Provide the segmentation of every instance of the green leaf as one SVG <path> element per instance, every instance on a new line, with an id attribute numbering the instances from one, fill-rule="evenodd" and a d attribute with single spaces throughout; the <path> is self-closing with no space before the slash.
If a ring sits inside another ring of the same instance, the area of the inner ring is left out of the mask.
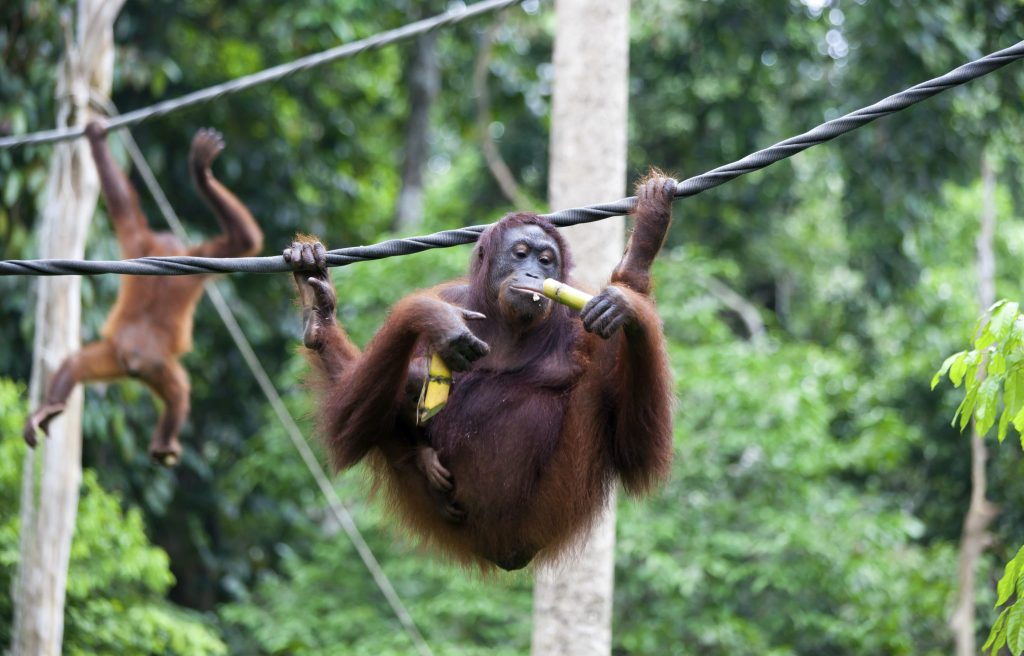
<path id="1" fill-rule="evenodd" d="M 1020 411 L 1024 405 L 1024 371 L 1018 368 L 1013 370 L 1008 374 L 1004 384 L 1004 395 L 1005 411 L 1012 417 L 1016 416 Z"/>
<path id="2" fill-rule="evenodd" d="M 1014 592 L 1016 588 L 1017 578 L 1022 564 L 1024 564 L 1024 546 L 1022 546 L 1017 553 L 1006 565 L 1004 572 L 997 585 L 997 589 L 998 597 L 994 607 L 997 607 L 1007 602 Z"/>
<path id="3" fill-rule="evenodd" d="M 1006 335 L 1013 320 L 1017 313 L 1017 305 L 1004 300 L 999 300 L 979 319 L 980 331 L 975 331 L 976 337 L 974 341 L 974 350 L 984 350 L 994 343 L 1002 340 Z M 990 317 L 986 322 L 986 316 Z"/>
<path id="4" fill-rule="evenodd" d="M 992 304 L 986 311 L 985 314 L 991 315 L 996 313 L 1000 308 L 1004 306 L 1008 303 L 1008 299 L 999 299 Z"/>
<path id="5" fill-rule="evenodd" d="M 934 389 L 940 380 L 942 376 L 946 375 L 952 365 L 957 359 L 966 354 L 965 350 L 951 355 L 947 358 L 946 358 L 941 367 L 932 379 L 931 385 L 931 389 Z"/>
<path id="6" fill-rule="evenodd" d="M 1011 415 L 1005 410 L 1001 414 L 998 428 L 997 437 L 999 443 L 1003 442 L 1007 433 Z"/>
<path id="7" fill-rule="evenodd" d="M 1008 614 L 1010 609 L 1008 608 L 1002 611 L 993 625 L 989 635 L 981 650 L 983 652 L 993 646 L 997 639 L 1001 639 L 999 647 L 993 649 L 993 655 L 1005 642 L 1005 626 Z"/>
<path id="8" fill-rule="evenodd" d="M 1006 626 L 1007 644 L 1014 656 L 1019 656 L 1024 645 L 1024 609 L 1024 604 L 1019 601 L 1010 607 Z"/>
<path id="9" fill-rule="evenodd" d="M 967 351 L 963 351 L 954 356 L 954 360 L 949 369 L 949 376 L 955 387 L 959 387 L 963 379 L 967 366 L 967 362 L 966 361 L 969 354 Z"/>
<path id="10" fill-rule="evenodd" d="M 978 372 L 982 361 L 982 351 L 971 351 L 965 360 L 966 370 L 964 377 L 965 385 L 969 388 L 978 384 L 979 380 Z M 985 378 L 983 375 L 981 378 Z"/>
<path id="11" fill-rule="evenodd" d="M 971 420 L 976 404 L 978 391 L 979 387 L 970 387 L 967 392 L 964 399 L 956 412 L 959 416 L 960 430 L 963 431 Z"/>
<path id="12" fill-rule="evenodd" d="M 974 415 L 979 436 L 984 436 L 993 425 L 996 417 L 999 392 L 999 384 L 997 380 L 992 378 L 988 378 L 980 385 Z"/>
<path id="13" fill-rule="evenodd" d="M 1000 633 L 996 638 L 993 644 L 991 653 L 994 655 L 998 653 L 1006 644 L 1007 640 L 1007 633 L 1004 625 L 1003 629 Z M 1007 615 L 1009 610 L 1007 609 Z"/>
<path id="14" fill-rule="evenodd" d="M 997 309 L 987 327 L 987 330 L 990 334 L 995 342 L 1002 342 L 1008 336 L 1014 321 L 1017 317 L 1019 313 L 1019 304 L 1015 302 L 1006 302 Z"/>
<path id="15" fill-rule="evenodd" d="M 1004 406 L 1000 421 L 998 437 L 1000 443 L 1004 440 L 1010 423 L 1021 411 L 1024 400 L 1022 381 L 1024 383 L 1024 373 L 1019 369 L 1012 369 L 1004 380 Z"/>
<path id="16" fill-rule="evenodd" d="M 1018 413 L 1014 415 L 1012 422 L 1015 428 L 1018 432 L 1022 433 L 1022 439 L 1024 439 L 1024 407 Z"/>
<path id="17" fill-rule="evenodd" d="M 1000 376 L 1004 374 L 1006 370 L 1006 359 L 1002 352 L 997 350 L 991 354 L 986 370 L 987 375 L 991 377 Z"/>
<path id="18" fill-rule="evenodd" d="M 1006 353 L 1011 354 L 1019 351 L 1021 344 L 1024 343 L 1024 316 L 1018 316 L 1013 322 L 1010 332 L 1007 338 L 1003 349 Z"/>

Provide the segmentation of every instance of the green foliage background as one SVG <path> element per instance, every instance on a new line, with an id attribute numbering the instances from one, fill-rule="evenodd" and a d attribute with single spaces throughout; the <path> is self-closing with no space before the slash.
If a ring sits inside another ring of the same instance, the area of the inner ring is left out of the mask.
<path id="1" fill-rule="evenodd" d="M 946 355 L 967 343 L 978 315 L 973 264 L 983 150 L 998 163 L 998 293 L 1019 299 L 1024 236 L 1020 221 L 1023 68 L 1016 65 L 807 153 L 676 205 L 677 221 L 657 270 L 657 295 L 677 380 L 676 463 L 671 481 L 651 499 L 620 501 L 614 632 L 616 654 L 947 654 L 958 541 L 969 492 L 969 444 L 948 421 L 960 400 L 948 385 L 932 393 L 927 383 Z M 89 387 L 86 396 L 84 489 L 72 561 L 65 648 L 70 653 L 410 654 L 408 640 L 324 503 L 208 303 L 197 312 L 195 350 L 184 359 L 194 383 L 185 457 L 174 472 L 149 466 L 144 446 L 157 412 L 145 388 L 131 382 Z M 683 177 L 713 168 L 1018 40 L 1024 6 L 1017 2 L 831 0 L 772 3 L 655 1 L 632 5 L 629 176 L 633 180 L 653 164 Z M 266 254 L 278 252 L 297 230 L 322 235 L 330 246 L 368 243 L 388 236 L 398 191 L 408 103 L 404 72 L 411 45 L 379 50 L 138 127 L 133 133 L 196 240 L 216 226 L 187 183 L 186 144 L 197 127 L 217 126 L 229 142 L 216 172 L 251 208 L 266 232 Z M 291 3 L 160 0 L 127 4 L 116 26 L 115 102 L 123 112 L 402 24 L 425 7 L 406 1 L 321 0 Z M 335 484 L 434 650 L 440 654 L 519 654 L 530 647 L 531 583 L 528 574 L 481 581 L 417 552 L 368 498 L 361 471 L 338 476 Z M 509 209 L 480 154 L 470 76 L 487 18 L 442 31 L 436 47 L 443 78 L 433 117 L 422 232 L 491 221 Z M 553 11 L 547 2 L 509 10 L 489 68 L 493 132 L 514 175 L 531 198 L 546 198 Z M 59 12 L 72 3 L 11 0 L 0 10 L 0 131 L 25 132 L 53 126 L 53 71 L 60 55 Z M 0 378 L 0 456 L 0 589 L 8 590 L 17 560 L 17 516 L 34 284 L 29 278 L 0 278 Z M 228 277 L 219 282 L 295 416 L 308 416 L 302 361 L 295 353 L 300 328 L 289 276 Z M 333 270 L 342 320 L 359 343 L 367 341 L 394 299 L 463 271 L 469 250 L 460 248 Z M 993 624 L 998 573 L 1024 540 L 1021 450 L 993 444 L 989 496 L 1002 507 L 978 583 L 979 637 Z M 0 152 L 0 258 L 33 258 L 48 146 Z M 83 281 L 83 334 L 95 337 L 117 289 L 117 278 L 100 276 Z M 91 228 L 88 257 L 116 258 L 116 244 L 101 206 Z M 716 281 L 733 290 L 760 315 L 766 334 L 755 341 Z M 12 610 L 9 596 L 0 593 L 0 643 L 8 639 Z M 142 193 L 154 226 L 159 215 Z"/>

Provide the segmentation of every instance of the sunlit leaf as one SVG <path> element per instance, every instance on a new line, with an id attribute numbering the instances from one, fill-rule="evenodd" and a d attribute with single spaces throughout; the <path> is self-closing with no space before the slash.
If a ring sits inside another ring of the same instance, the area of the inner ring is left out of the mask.
<path id="1" fill-rule="evenodd" d="M 1004 572 L 997 585 L 997 589 L 998 597 L 994 607 L 997 607 L 1007 602 L 1014 593 L 1016 588 L 1018 574 L 1024 561 L 1024 546 L 1022 546 L 1017 553 L 1006 565 Z"/>
<path id="2" fill-rule="evenodd" d="M 931 383 L 931 388 L 934 389 L 938 383 L 942 376 L 946 375 L 955 361 L 965 355 L 966 351 L 960 351 L 946 358 L 939 370 L 934 376 Z"/>
<path id="3" fill-rule="evenodd" d="M 1007 376 L 1004 382 L 1004 412 L 1012 417 L 1016 416 L 1024 404 L 1024 371 L 1018 368 L 1012 370 Z"/>
<path id="4" fill-rule="evenodd" d="M 1004 410 L 1000 416 L 997 438 L 1000 443 L 1003 442 L 1007 433 L 1010 422 L 1010 414 Z"/>
<path id="5" fill-rule="evenodd" d="M 1007 645 L 1014 656 L 1019 656 L 1024 645 L 1024 609 L 1024 603 L 1018 602 L 1010 607 L 1006 624 L 1006 635 Z"/>
<path id="6" fill-rule="evenodd" d="M 993 648 L 993 654 L 997 652 L 1005 643 L 1006 637 L 1006 621 L 1010 609 L 1006 608 L 1001 612 L 990 631 L 988 638 L 980 650 L 983 652 L 994 646 L 997 640 L 1001 641 L 998 647 Z"/>
<path id="7" fill-rule="evenodd" d="M 1008 304 L 1009 301 L 1006 299 L 999 299 L 994 302 L 984 313 L 988 315 L 992 315 L 998 311 L 1003 307 Z"/>
<path id="8" fill-rule="evenodd" d="M 1000 420 L 999 441 L 1004 441 L 1008 427 L 1012 420 L 1018 416 L 1024 407 L 1024 372 L 1019 367 L 1010 371 L 1004 381 L 1004 406 Z"/>
<path id="9" fill-rule="evenodd" d="M 957 387 L 959 387 L 962 381 L 967 368 L 967 360 L 969 353 L 965 350 L 954 356 L 954 360 L 949 369 L 949 376 L 952 383 Z"/>
<path id="10" fill-rule="evenodd" d="M 965 385 L 969 387 L 976 385 L 978 381 L 978 373 L 982 363 L 982 351 L 971 351 L 965 359 L 966 366 L 966 370 L 964 375 Z"/>
<path id="11" fill-rule="evenodd" d="M 1015 302 L 1006 302 L 997 309 L 993 315 L 991 320 L 987 327 L 988 331 L 996 343 L 1003 341 L 1008 336 L 1011 327 L 1014 321 L 1018 316 L 1019 304 Z"/>
<path id="12" fill-rule="evenodd" d="M 985 435 L 995 422 L 999 393 L 999 385 L 998 381 L 992 378 L 987 378 L 981 385 L 979 389 L 975 412 L 975 418 L 977 425 L 978 434 L 982 436 Z"/>
<path id="13" fill-rule="evenodd" d="M 1004 374 L 1006 370 L 1006 359 L 1001 351 L 995 351 L 989 359 L 987 367 L 987 376 L 1000 376 Z"/>
<path id="14" fill-rule="evenodd" d="M 1013 416 L 1012 422 L 1016 430 L 1024 435 L 1024 407 L 1019 412 Z"/>
<path id="15" fill-rule="evenodd" d="M 1008 356 L 1019 355 L 1019 351 L 1022 344 L 1024 344 L 1024 316 L 1018 315 L 1012 324 L 1010 332 L 1006 339 L 1004 350 L 1007 352 Z"/>
<path id="16" fill-rule="evenodd" d="M 975 409 L 979 387 L 971 387 L 968 391 L 958 411 L 960 427 L 961 431 L 965 429 L 971 419 Z"/>

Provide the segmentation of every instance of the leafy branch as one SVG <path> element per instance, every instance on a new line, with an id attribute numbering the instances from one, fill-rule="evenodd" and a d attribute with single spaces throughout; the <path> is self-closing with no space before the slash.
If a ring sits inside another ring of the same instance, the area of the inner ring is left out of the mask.
<path id="1" fill-rule="evenodd" d="M 1002 300 L 994 304 L 979 321 L 971 349 L 958 352 L 948 357 L 933 378 L 931 385 L 933 390 L 946 375 L 957 388 L 964 385 L 965 395 L 952 419 L 963 431 L 973 418 L 978 436 L 984 436 L 998 422 L 997 439 L 1002 443 L 1011 423 L 1020 436 L 1024 448 L 1024 322 L 1019 303 Z M 996 655 L 1005 645 L 1016 656 L 1024 650 L 1024 546 L 1008 564 L 998 584 L 995 608 L 1007 604 L 996 620 L 982 649 Z"/>
<path id="2" fill-rule="evenodd" d="M 961 351 L 948 357 L 932 379 L 931 388 L 935 388 L 944 376 L 948 375 L 949 379 L 957 388 L 964 384 L 965 395 L 953 418 L 953 424 L 964 430 L 973 416 L 979 435 L 985 435 L 999 420 L 998 439 L 1002 443 L 1011 422 L 1018 433 L 1024 434 L 1024 321 L 1018 303 L 1000 300 L 987 311 L 992 316 L 988 322 L 981 321 L 970 350 Z M 1000 392 L 1002 392 L 1003 406 L 999 406 Z"/>

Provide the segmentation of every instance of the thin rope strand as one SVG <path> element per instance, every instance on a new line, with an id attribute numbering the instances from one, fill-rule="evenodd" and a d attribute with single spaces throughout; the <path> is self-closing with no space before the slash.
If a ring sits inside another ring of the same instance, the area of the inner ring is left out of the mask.
<path id="1" fill-rule="evenodd" d="M 470 6 L 458 5 L 442 14 L 308 56 L 210 87 L 123 114 L 112 120 L 108 127 L 111 131 L 136 125 L 146 120 L 179 111 L 185 108 L 208 102 L 266 83 L 276 81 L 305 70 L 418 36 L 443 26 L 449 26 L 479 15 L 504 9 L 523 0 L 486 0 Z M 53 143 L 75 139 L 84 135 L 84 128 L 59 128 L 30 134 L 0 138 L 0 150 L 31 144 Z"/>
<path id="2" fill-rule="evenodd" d="M 941 92 L 982 76 L 1024 57 L 1024 40 L 1015 45 L 961 66 L 946 74 L 890 96 L 876 103 L 820 125 L 811 130 L 708 172 L 677 183 L 676 198 L 692 196 L 796 154 L 813 146 L 824 143 L 882 117 L 901 111 Z M 0 275 L 90 275 L 102 273 L 149 275 L 180 275 L 235 272 L 250 273 L 279 273 L 293 270 L 282 256 L 238 258 L 154 257 L 117 261 L 62 260 L 22 260 L 0 261 Z M 434 248 L 441 248 L 474 242 L 487 225 L 478 225 L 416 237 L 390 240 L 372 245 L 334 249 L 327 254 L 327 265 L 331 267 L 343 266 L 356 262 L 411 254 Z M 636 197 L 631 197 L 608 203 L 559 211 L 544 216 L 560 227 L 582 224 L 628 213 L 635 207 Z"/>
<path id="3" fill-rule="evenodd" d="M 333 516 L 347 534 L 368 571 L 421 656 L 432 656 L 432 651 L 357 526 L 350 512 L 337 494 L 326 473 L 307 442 L 240 326 L 226 299 L 217 284 L 211 281 L 205 285 L 208 296 L 281 424 L 323 495 Z M 164 193 L 130 131 L 126 130 L 120 135 L 128 153 L 165 220 L 180 239 L 187 240 L 186 230 Z M 108 113 L 116 116 L 116 109 L 108 103 Z"/>

